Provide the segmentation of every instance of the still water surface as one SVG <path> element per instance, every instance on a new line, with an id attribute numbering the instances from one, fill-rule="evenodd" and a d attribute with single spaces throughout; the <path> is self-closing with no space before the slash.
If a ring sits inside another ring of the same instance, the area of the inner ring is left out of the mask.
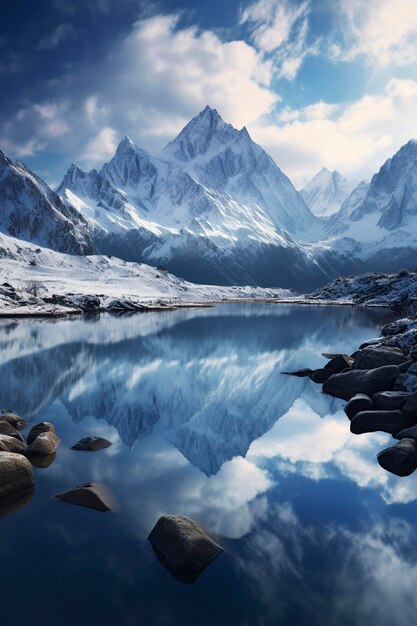
<path id="1" fill-rule="evenodd" d="M 310 380 L 281 376 L 281 370 L 322 366 L 321 352 L 353 351 L 363 340 L 375 336 L 390 315 L 382 310 L 259 304 L 234 304 L 205 309 L 119 317 L 49 321 L 1 321 L 0 326 L 0 407 L 11 408 L 32 422 L 52 420 L 61 439 L 55 462 L 48 469 L 36 469 L 36 491 L 28 505 L 0 520 L 0 558 L 1 619 L 3 624 L 134 626 L 138 625 L 351 626 L 372 622 L 384 626 L 414 624 L 417 606 L 417 477 L 398 479 L 384 472 L 376 463 L 375 454 L 391 440 L 385 434 L 351 435 L 341 402 L 326 396 Z M 178 582 L 160 565 L 145 537 L 162 514 L 188 515 L 216 533 L 228 551 L 211 564 L 192 587 Z M 92 480 L 106 482 L 117 497 L 121 510 L 106 514 L 54 501 L 53 494 Z M 79 438 L 97 434 L 113 441 L 111 448 L 97 453 L 75 452 L 69 449 Z"/>

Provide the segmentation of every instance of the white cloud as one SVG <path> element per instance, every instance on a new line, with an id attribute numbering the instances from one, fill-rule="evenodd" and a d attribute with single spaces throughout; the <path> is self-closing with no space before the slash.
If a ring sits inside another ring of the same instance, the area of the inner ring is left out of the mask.
<path id="1" fill-rule="evenodd" d="M 73 27 L 70 23 L 61 23 L 48 35 L 41 38 L 38 45 L 38 50 L 51 50 L 56 48 L 63 42 L 72 39 L 77 35 Z"/>
<path id="2" fill-rule="evenodd" d="M 350 61 L 360 57 L 369 64 L 377 67 L 406 65 L 415 62 L 417 54 L 417 3 L 412 0 L 366 0 L 340 0 L 332 5 L 337 13 L 343 37 L 343 45 L 333 43 L 330 51 L 334 59 Z"/>
<path id="3" fill-rule="evenodd" d="M 307 44 L 308 26 L 309 2 L 293 3 L 283 0 L 258 0 L 244 9 L 241 16 L 240 22 L 249 26 L 251 30 L 251 40 L 257 49 L 266 55 L 273 53 L 273 59 L 277 75 L 282 78 L 294 79 L 304 60 L 308 55 L 317 53 L 317 43 L 311 46 Z"/>
<path id="4" fill-rule="evenodd" d="M 252 26 L 252 40 L 257 47 L 266 52 L 271 52 L 279 47 L 289 39 L 292 30 L 301 17 L 305 17 L 308 11 L 308 2 L 304 2 L 298 6 L 281 0 L 258 0 L 247 7 L 243 12 L 240 20 L 241 24 L 248 23 Z"/>
<path id="5" fill-rule="evenodd" d="M 402 79 L 391 79 L 382 93 L 364 96 L 357 101 L 345 104 L 331 105 L 322 102 L 297 110 L 284 108 L 271 123 L 263 122 L 250 126 L 250 130 L 256 140 L 267 149 L 286 173 L 299 185 L 303 184 L 323 166 L 357 177 L 369 177 L 378 170 L 384 161 L 410 139 L 417 136 L 417 124 L 415 114 L 417 106 L 417 81 Z"/>
<path id="6" fill-rule="evenodd" d="M 211 31 L 202 31 L 194 27 L 180 28 L 177 16 L 165 15 L 143 19 L 135 23 L 130 34 L 113 45 L 106 57 L 65 76 L 54 84 L 54 91 L 71 104 L 65 116 L 65 122 L 71 130 L 61 142 L 53 142 L 55 137 L 46 135 L 36 123 L 21 124 L 14 116 L 0 127 L 0 137 L 4 147 L 12 148 L 12 156 L 32 154 L 45 148 L 69 154 L 69 160 L 79 158 L 80 145 L 86 146 L 81 152 L 91 160 L 101 145 L 108 148 L 113 138 L 109 130 L 113 129 L 119 138 L 127 133 L 146 149 L 154 153 L 175 136 L 190 119 L 208 104 L 218 109 L 226 120 L 240 127 L 271 111 L 279 97 L 270 87 L 273 76 L 273 64 L 265 59 L 250 45 L 242 41 L 223 41 Z M 103 152 L 101 160 L 107 157 L 109 152 Z M 32 104 L 29 108 L 34 111 L 38 104 Z"/>
<path id="7" fill-rule="evenodd" d="M 87 145 L 82 157 L 83 159 L 91 164 L 101 163 L 105 160 L 113 155 L 117 146 L 117 142 L 116 140 L 117 134 L 115 130 L 109 127 L 105 127 L 98 132 Z"/>

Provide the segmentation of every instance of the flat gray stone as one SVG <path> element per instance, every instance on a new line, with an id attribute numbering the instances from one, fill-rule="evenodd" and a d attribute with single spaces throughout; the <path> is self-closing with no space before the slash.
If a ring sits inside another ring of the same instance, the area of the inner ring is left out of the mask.
<path id="1" fill-rule="evenodd" d="M 77 443 L 71 447 L 72 450 L 81 451 L 98 451 L 107 448 L 111 446 L 111 442 L 104 438 L 98 437 L 87 437 L 82 439 Z"/>
<path id="2" fill-rule="evenodd" d="M 105 486 L 99 483 L 86 483 L 88 484 L 81 485 L 55 496 L 56 499 L 72 504 L 94 509 L 103 512 L 115 509 L 115 502 L 112 495 Z"/>

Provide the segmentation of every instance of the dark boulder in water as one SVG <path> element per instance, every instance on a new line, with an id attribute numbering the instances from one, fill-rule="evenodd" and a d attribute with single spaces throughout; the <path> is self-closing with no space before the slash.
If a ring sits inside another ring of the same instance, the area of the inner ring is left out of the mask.
<path id="1" fill-rule="evenodd" d="M 20 454 L 24 454 L 27 448 L 26 444 L 20 440 L 14 437 L 6 435 L 0 434 L 0 451 Z"/>
<path id="2" fill-rule="evenodd" d="M 44 432 L 40 432 L 32 441 L 27 450 L 27 456 L 49 456 L 54 454 L 60 441 L 56 434 L 51 430 Z"/>
<path id="3" fill-rule="evenodd" d="M 362 370 L 373 369 L 389 365 L 399 365 L 407 361 L 407 359 L 399 348 L 381 347 L 368 347 L 359 351 L 355 358 L 353 368 Z"/>
<path id="4" fill-rule="evenodd" d="M 34 486 L 34 476 L 31 464 L 26 457 L 20 454 L 5 452 L 0 452 L 0 499 L 20 491 L 29 489 Z"/>
<path id="5" fill-rule="evenodd" d="M 383 450 L 377 454 L 377 459 L 380 466 L 384 469 L 398 476 L 403 477 L 411 474 L 417 469 L 417 444 L 414 438 L 404 438 L 398 443 L 390 447 Z"/>
<path id="6" fill-rule="evenodd" d="M 7 409 L 0 411 L 0 421 L 5 421 L 9 423 L 13 426 L 18 430 L 22 430 L 27 427 L 27 422 L 22 418 L 14 413 L 10 410 Z"/>
<path id="7" fill-rule="evenodd" d="M 318 384 L 321 384 L 325 382 L 332 375 L 332 371 L 329 369 L 324 368 L 320 369 L 317 369 L 313 371 L 310 377 L 310 379 L 314 382 Z"/>
<path id="8" fill-rule="evenodd" d="M 348 401 L 344 408 L 345 413 L 350 420 L 354 418 L 356 414 L 362 411 L 368 411 L 374 408 L 373 400 L 369 396 L 365 394 L 357 394 L 352 398 Z"/>
<path id="9" fill-rule="evenodd" d="M 349 355 L 345 354 L 339 354 L 334 356 L 325 366 L 325 369 L 329 369 L 334 373 L 339 373 L 345 369 L 352 367 L 354 361 Z"/>
<path id="10" fill-rule="evenodd" d="M 303 368 L 298 370 L 292 371 L 287 371 L 281 373 L 284 375 L 286 375 L 300 377 L 309 377 L 313 374 L 313 370 L 309 368 Z"/>
<path id="11" fill-rule="evenodd" d="M 416 391 L 412 393 L 411 393 L 407 399 L 403 406 L 403 410 L 404 414 L 405 414 L 411 417 L 411 416 L 415 416 L 415 423 L 417 423 L 417 391 Z"/>
<path id="12" fill-rule="evenodd" d="M 20 441 L 24 441 L 23 437 L 19 431 L 13 426 L 8 422 L 4 420 L 0 420 L 0 434 L 5 435 L 16 438 Z"/>
<path id="13" fill-rule="evenodd" d="M 112 495 L 104 485 L 97 483 L 86 483 L 88 484 L 81 485 L 55 496 L 56 499 L 76 505 L 94 509 L 103 512 L 116 509 L 115 501 Z"/>
<path id="14" fill-rule="evenodd" d="M 332 396 L 347 400 L 360 393 L 371 396 L 380 391 L 391 390 L 399 373 L 398 367 L 394 365 L 386 366 L 369 370 L 356 369 L 346 372 L 332 375 L 323 385 L 323 391 Z"/>
<path id="15" fill-rule="evenodd" d="M 30 431 L 27 438 L 27 444 L 29 445 L 37 438 L 39 434 L 47 432 L 51 432 L 55 433 L 55 429 L 54 425 L 48 422 L 42 422 L 33 426 Z"/>
<path id="16" fill-rule="evenodd" d="M 376 409 L 381 410 L 401 410 L 409 397 L 410 393 L 402 391 L 385 391 L 374 394 L 373 398 L 374 404 Z"/>
<path id="17" fill-rule="evenodd" d="M 395 435 L 395 438 L 400 439 L 408 438 L 415 439 L 417 442 L 417 425 L 414 425 L 410 427 L 403 430 L 402 430 Z"/>
<path id="18" fill-rule="evenodd" d="M 154 551 L 159 561 L 176 579 L 189 584 L 195 582 L 202 572 L 223 550 L 197 523 L 190 519 L 182 516 L 163 516 L 158 521 L 148 537 Z"/>
<path id="19" fill-rule="evenodd" d="M 10 514 L 13 513 L 27 504 L 31 499 L 33 495 L 35 489 L 34 484 L 32 484 L 25 488 L 9 494 L 2 497 L 0 497 L 0 518 L 5 517 Z"/>
<path id="20" fill-rule="evenodd" d="M 352 420 L 350 426 L 351 433 L 360 434 L 380 431 L 395 435 L 402 430 L 412 425 L 409 419 L 403 415 L 401 411 L 364 411 L 357 414 Z"/>
<path id="21" fill-rule="evenodd" d="M 72 450 L 83 451 L 96 451 L 101 450 L 107 448 L 111 446 L 111 442 L 104 438 L 98 437 L 87 437 L 82 439 L 77 443 L 71 447 Z"/>

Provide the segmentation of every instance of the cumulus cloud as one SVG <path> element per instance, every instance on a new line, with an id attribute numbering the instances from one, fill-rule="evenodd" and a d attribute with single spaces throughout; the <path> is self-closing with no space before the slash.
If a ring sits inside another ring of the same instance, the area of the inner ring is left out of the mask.
<path id="1" fill-rule="evenodd" d="M 88 143 L 82 157 L 85 161 L 94 164 L 98 162 L 103 161 L 113 156 L 117 146 L 117 142 L 116 140 L 117 134 L 115 130 L 109 127 L 105 127 L 98 132 Z"/>
<path id="2" fill-rule="evenodd" d="M 38 45 L 38 50 L 51 50 L 56 48 L 63 42 L 72 39 L 77 35 L 71 23 L 61 23 L 48 35 L 41 38 Z"/>
<path id="3" fill-rule="evenodd" d="M 361 0 L 338 0 L 333 6 L 341 26 L 342 44 L 334 42 L 329 50 L 335 60 L 351 61 L 359 57 L 375 67 L 398 66 L 415 63 L 417 52 L 417 4 L 408 0 L 369 0 L 365 3 Z"/>
<path id="4" fill-rule="evenodd" d="M 354 102 L 331 105 L 322 102 L 299 109 L 284 108 L 272 121 L 255 124 L 249 127 L 255 139 L 268 150 L 287 174 L 301 186 L 323 166 L 357 177 L 369 177 L 380 168 L 383 162 L 411 138 L 417 137 L 417 124 L 415 118 L 415 112 L 417 105 L 417 81 L 402 79 L 390 79 L 382 93 L 366 95 Z"/>
<path id="5" fill-rule="evenodd" d="M 218 109 L 227 120 L 240 127 L 270 112 L 279 98 L 270 88 L 273 75 L 271 62 L 266 60 L 250 45 L 242 41 L 222 41 L 216 34 L 193 27 L 180 28 L 178 16 L 159 15 L 137 21 L 128 36 L 114 44 L 106 57 L 54 82 L 54 90 L 70 104 L 65 116 L 65 123 L 72 131 L 58 144 L 61 151 L 70 153 L 72 159 L 85 159 L 84 165 L 91 164 L 95 156 L 101 163 L 109 152 L 99 153 L 98 147 L 109 148 L 116 135 L 120 138 L 127 133 L 150 152 L 158 151 L 196 114 L 208 104 Z M 14 117 L 0 128 L 0 138 L 5 146 L 14 146 L 13 155 L 32 154 L 47 147 L 57 149 L 56 136 L 47 136 L 42 125 L 25 123 Z M 29 107 L 33 112 L 38 104 Z M 86 146 L 80 151 L 80 144 Z"/>

